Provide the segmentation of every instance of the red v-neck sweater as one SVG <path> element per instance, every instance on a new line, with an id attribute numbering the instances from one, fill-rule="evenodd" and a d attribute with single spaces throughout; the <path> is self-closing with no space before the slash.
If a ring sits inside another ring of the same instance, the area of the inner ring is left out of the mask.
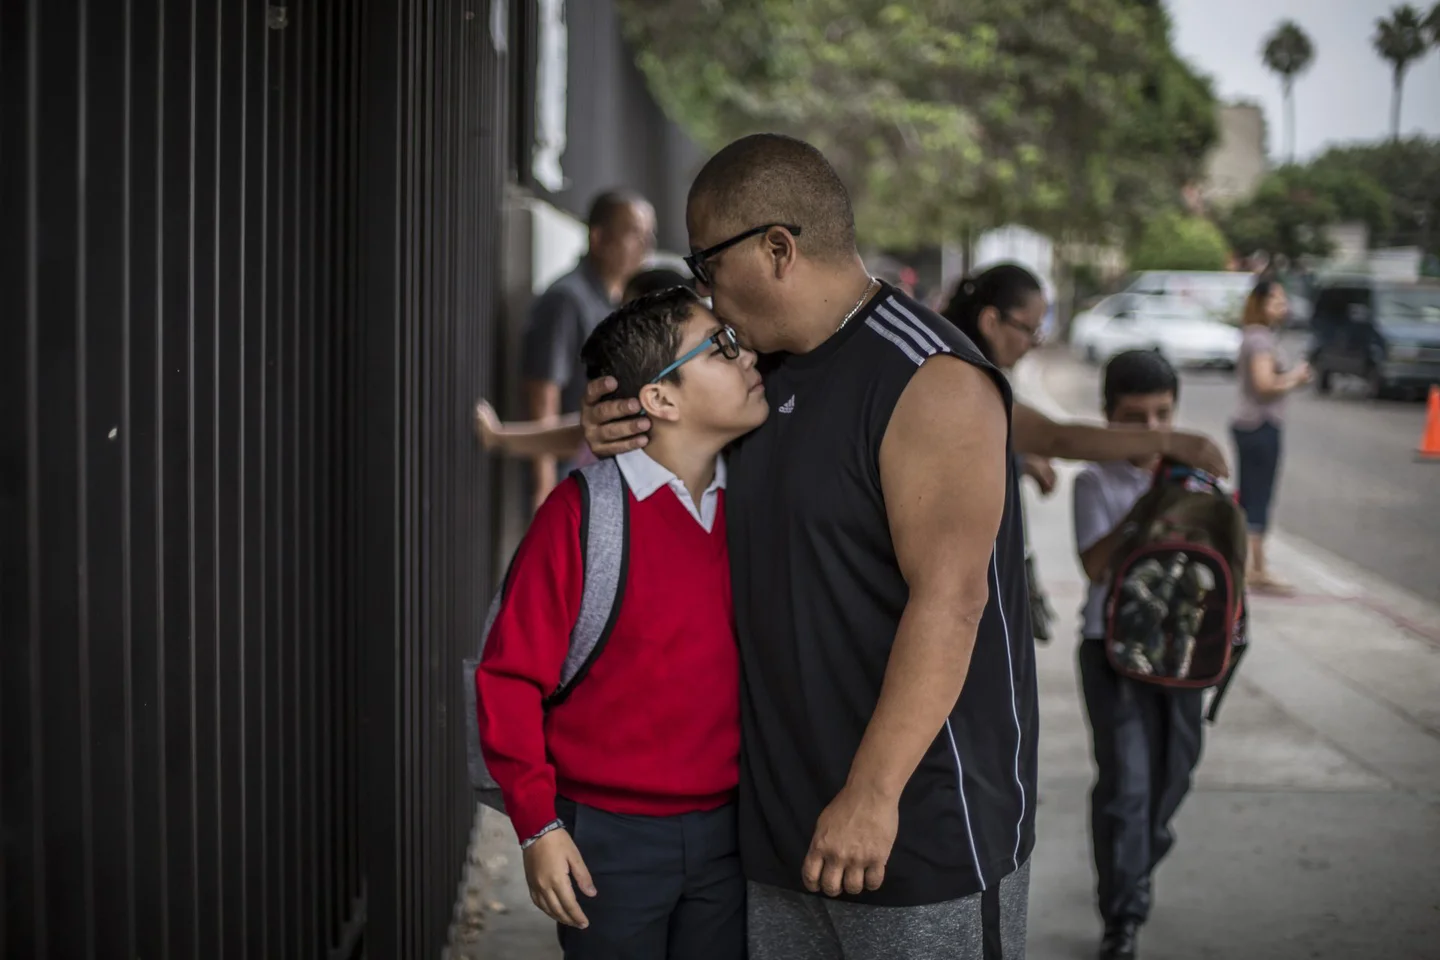
<path id="1" fill-rule="evenodd" d="M 611 812 L 660 816 L 712 809 L 731 800 L 738 781 L 739 727 L 739 670 L 725 528 L 723 490 L 708 534 L 667 486 L 638 502 L 631 497 L 629 571 L 621 609 L 611 636 L 586 675 L 561 704 L 546 712 L 541 700 L 556 688 L 580 603 L 582 564 L 579 542 L 580 492 L 573 478 L 561 483 L 538 511 L 516 555 L 508 589 L 476 673 L 481 743 L 487 765 L 498 784 L 519 838 L 526 839 L 554 820 L 556 795 Z"/>

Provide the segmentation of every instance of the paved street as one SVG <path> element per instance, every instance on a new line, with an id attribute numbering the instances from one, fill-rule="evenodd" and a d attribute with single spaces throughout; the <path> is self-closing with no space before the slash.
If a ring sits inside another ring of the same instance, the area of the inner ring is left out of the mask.
<path id="1" fill-rule="evenodd" d="M 1440 608 L 1373 573 L 1378 569 L 1415 573 L 1387 556 L 1382 534 L 1367 531 L 1363 564 L 1352 564 L 1282 532 L 1273 545 L 1277 563 L 1302 590 L 1294 600 L 1257 600 L 1253 610 L 1254 644 L 1216 726 L 1210 727 L 1195 789 L 1177 818 L 1178 845 L 1156 877 L 1157 908 L 1142 936 L 1142 956 L 1172 960 L 1435 960 L 1440 951 L 1440 672 Z M 1093 956 L 1098 934 L 1086 822 L 1091 769 L 1089 737 L 1079 698 L 1072 639 L 1084 584 L 1073 553 L 1068 496 L 1075 467 L 1063 467 L 1061 491 L 1049 499 L 1030 498 L 1026 509 L 1041 574 L 1061 617 L 1055 642 L 1038 650 L 1041 713 L 1039 838 L 1034 858 L 1029 943 L 1031 960 L 1080 960 Z M 1363 511 L 1393 539 L 1423 553 L 1423 529 L 1434 529 L 1434 494 L 1426 501 L 1407 460 L 1419 428 L 1414 409 L 1303 398 L 1295 406 L 1295 432 L 1336 423 L 1348 451 L 1365 459 L 1331 468 L 1355 491 L 1346 498 L 1318 483 L 1296 483 L 1306 462 L 1318 470 L 1323 440 L 1294 444 L 1282 522 L 1326 512 L 1315 499 L 1329 495 L 1334 552 L 1353 553 L 1339 533 L 1349 515 Z M 487 816 L 475 855 L 489 886 L 483 900 L 503 904 L 504 913 L 491 912 L 463 957 L 508 960 L 558 958 L 552 926 L 528 903 L 514 840 L 502 817 Z M 1096 408 L 1098 388 L 1094 372 L 1051 354 L 1024 364 L 1015 378 L 1019 394 L 1053 416 Z M 1212 429 L 1223 423 L 1232 382 L 1186 382 L 1181 405 L 1186 421 Z M 1392 509 L 1359 493 L 1392 463 L 1402 467 L 1388 486 Z M 1396 503 L 1429 503 L 1430 516 L 1392 517 Z"/>
<path id="2" fill-rule="evenodd" d="M 1280 528 L 1434 602 L 1440 601 L 1440 464 L 1415 462 L 1413 455 L 1424 425 L 1425 404 L 1411 401 L 1371 401 L 1351 389 L 1326 397 L 1306 388 L 1290 397 L 1285 438 L 1286 452 L 1274 519 Z M 1187 373 L 1184 378 L 1180 410 L 1183 424 L 1213 434 L 1234 457 L 1227 424 L 1235 404 L 1236 384 L 1232 374 Z M 1043 371 L 1045 386 L 1061 406 L 1080 415 L 1099 416 L 1100 368 L 1072 359 L 1063 347 L 1034 358 Z M 1303 353 L 1304 338 L 1292 338 L 1286 347 L 1295 357 Z"/>

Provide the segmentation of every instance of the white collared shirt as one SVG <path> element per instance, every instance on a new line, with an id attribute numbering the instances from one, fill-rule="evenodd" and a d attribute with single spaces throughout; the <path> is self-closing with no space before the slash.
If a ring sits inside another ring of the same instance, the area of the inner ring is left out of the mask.
<path id="1" fill-rule="evenodd" d="M 624 479 L 637 501 L 643 501 L 660 489 L 668 486 L 676 497 L 707 533 L 712 531 L 716 515 L 719 496 L 718 492 L 726 487 L 726 465 L 723 457 L 717 458 L 713 480 L 704 492 L 698 510 L 685 484 L 674 474 L 652 458 L 641 448 L 620 454 L 615 459 Z"/>

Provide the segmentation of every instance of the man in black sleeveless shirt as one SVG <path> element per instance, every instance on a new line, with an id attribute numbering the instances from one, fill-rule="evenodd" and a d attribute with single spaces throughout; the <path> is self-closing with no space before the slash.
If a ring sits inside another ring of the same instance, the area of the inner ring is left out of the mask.
<path id="1" fill-rule="evenodd" d="M 832 168 L 814 148 L 788 137 L 761 135 L 737 141 L 712 158 L 694 182 L 688 208 L 692 268 L 719 315 L 768 360 L 765 377 L 770 419 L 729 452 L 728 516 L 733 588 L 742 667 L 741 853 L 750 888 L 750 949 L 753 960 L 886 957 L 990 959 L 1022 957 L 1035 805 L 1036 691 L 1016 472 L 1008 451 L 1010 394 L 1007 382 L 951 324 L 892 287 L 870 279 L 857 253 L 849 198 Z M 610 422 L 634 413 L 625 401 L 595 403 L 607 387 L 592 383 L 584 413 L 587 438 L 600 454 L 639 446 L 644 421 Z"/>

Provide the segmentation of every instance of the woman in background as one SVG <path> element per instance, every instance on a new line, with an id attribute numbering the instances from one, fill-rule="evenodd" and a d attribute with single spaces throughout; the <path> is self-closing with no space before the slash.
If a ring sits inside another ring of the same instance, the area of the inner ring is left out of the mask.
<path id="1" fill-rule="evenodd" d="M 1248 522 L 1250 555 L 1246 578 L 1247 586 L 1259 592 L 1286 595 L 1293 593 L 1291 586 L 1275 578 L 1269 569 L 1265 546 L 1273 495 L 1281 461 L 1285 398 L 1289 393 L 1312 380 L 1310 366 L 1303 361 L 1292 366 L 1279 348 L 1277 332 L 1289 313 L 1285 289 L 1275 280 L 1261 279 L 1244 302 L 1243 336 L 1237 363 L 1239 400 L 1231 426 L 1237 452 L 1237 471 L 1240 501 Z"/>

